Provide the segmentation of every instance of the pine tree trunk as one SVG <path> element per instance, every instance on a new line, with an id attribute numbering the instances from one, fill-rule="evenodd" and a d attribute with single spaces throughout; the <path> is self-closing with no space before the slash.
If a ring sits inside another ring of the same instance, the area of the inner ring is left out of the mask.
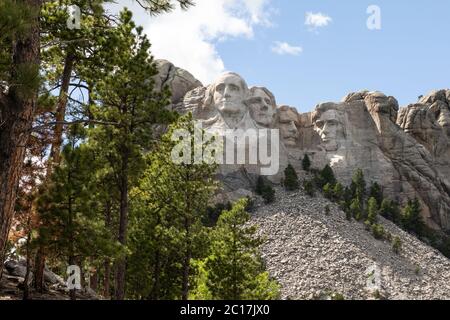
<path id="1" fill-rule="evenodd" d="M 7 94 L 0 91 L 0 265 L 3 266 L 5 255 L 6 245 L 13 215 L 21 169 L 23 164 L 25 153 L 25 147 L 27 143 L 36 107 L 37 95 L 37 88 L 31 89 L 27 94 L 19 93 L 20 88 L 12 86 Z M 40 62 L 40 45 L 39 22 L 39 16 L 37 13 L 34 18 L 30 21 L 30 27 L 27 35 L 19 38 L 13 45 L 13 51 L 12 80 L 20 79 L 19 71 L 21 65 L 34 65 L 39 66 Z M 23 2 L 38 13 L 43 0 L 24 0 Z M 0 279 L 2 275 L 2 268 L 0 268 Z"/>
<path id="2" fill-rule="evenodd" d="M 110 287 L 111 269 L 110 260 L 108 259 L 106 259 L 104 264 L 105 268 L 104 274 L 103 289 L 104 291 L 103 296 L 106 298 L 110 298 Z"/>
<path id="3" fill-rule="evenodd" d="M 65 119 L 66 110 L 68 98 L 68 92 L 70 84 L 71 76 L 75 60 L 74 56 L 71 52 L 67 52 L 65 59 L 64 68 L 61 80 L 61 86 L 56 109 L 56 116 L 55 118 L 56 122 L 54 130 L 54 134 L 51 146 L 51 151 L 47 167 L 46 179 L 49 179 L 55 167 L 59 165 L 61 160 L 61 148 L 63 140 L 63 132 L 64 126 L 62 123 Z M 36 257 L 35 270 L 35 287 L 38 292 L 43 292 L 44 288 L 44 274 L 46 259 L 46 249 L 41 242 Z"/>
<path id="4" fill-rule="evenodd" d="M 154 268 L 153 267 L 154 281 L 153 286 L 150 294 L 147 299 L 148 300 L 158 300 L 160 295 L 160 284 L 161 264 L 161 260 L 160 255 L 161 257 L 160 251 L 161 250 L 157 249 L 154 256 L 155 257 Z"/>
<path id="5" fill-rule="evenodd" d="M 45 288 L 44 278 L 45 264 L 45 260 L 46 254 L 44 245 L 40 245 L 36 254 L 34 273 L 35 271 L 34 284 L 35 290 L 38 292 L 43 293 Z"/>
<path id="6" fill-rule="evenodd" d="M 48 174 L 52 172 L 54 167 L 60 165 L 61 155 L 61 148 L 63 140 L 63 134 L 64 126 L 62 122 L 65 120 L 65 117 L 68 99 L 68 92 L 70 84 L 72 71 L 74 66 L 75 60 L 75 56 L 70 52 L 68 52 L 65 57 L 64 68 L 61 80 L 61 86 L 56 109 L 56 114 L 55 118 L 56 122 L 54 130 L 54 133 L 51 150 L 48 170 Z"/>
<path id="7" fill-rule="evenodd" d="M 29 290 L 29 283 L 31 267 L 31 254 L 30 245 L 32 233 L 31 232 L 31 210 L 29 210 L 27 214 L 28 214 L 27 219 L 27 230 L 26 251 L 26 272 L 23 284 L 24 284 L 23 300 L 28 300 L 30 299 Z"/>
<path id="8" fill-rule="evenodd" d="M 103 295 L 106 298 L 110 298 L 111 294 L 110 288 L 111 270 L 111 263 L 110 259 L 106 258 L 104 262 L 104 266 L 105 270 L 104 272 L 103 289 L 104 290 Z M 107 200 L 105 207 L 105 225 L 108 230 L 111 230 L 111 203 Z"/>
<path id="9" fill-rule="evenodd" d="M 122 245 L 126 244 L 127 231 L 128 217 L 128 168 L 129 154 L 128 150 L 125 150 L 122 159 L 121 179 L 120 194 L 120 208 L 119 227 L 118 240 Z M 117 261 L 116 268 L 116 277 L 115 300 L 124 300 L 125 296 L 125 288 L 126 266 L 126 258 L 122 258 Z"/>
<path id="10" fill-rule="evenodd" d="M 97 270 L 94 270 L 92 274 L 90 276 L 89 283 L 90 287 L 93 291 L 97 293 L 98 287 L 98 275 Z"/>
<path id="11" fill-rule="evenodd" d="M 189 283 L 190 267 L 190 263 L 192 256 L 192 252 L 190 234 L 190 221 L 188 217 L 186 217 L 185 220 L 184 225 L 186 233 L 186 250 L 184 259 L 183 264 L 183 270 L 182 291 L 182 300 L 188 300 L 189 290 Z"/>

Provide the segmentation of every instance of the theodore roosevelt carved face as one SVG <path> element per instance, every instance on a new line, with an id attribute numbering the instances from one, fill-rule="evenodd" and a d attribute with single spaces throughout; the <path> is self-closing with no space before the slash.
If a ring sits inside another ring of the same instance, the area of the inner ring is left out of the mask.
<path id="1" fill-rule="evenodd" d="M 281 106 L 277 111 L 279 120 L 279 124 L 280 134 L 282 138 L 284 144 L 288 147 L 294 147 L 297 145 L 299 138 L 299 131 L 297 125 L 299 120 L 297 111 L 293 108 L 288 107 L 290 106 Z"/>

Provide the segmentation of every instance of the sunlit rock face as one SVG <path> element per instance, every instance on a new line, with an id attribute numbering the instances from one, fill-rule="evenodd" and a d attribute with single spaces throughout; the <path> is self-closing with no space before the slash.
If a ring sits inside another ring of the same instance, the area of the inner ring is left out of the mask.
<path id="1" fill-rule="evenodd" d="M 380 92 L 363 91 L 349 94 L 340 102 L 321 103 L 313 111 L 299 114 L 296 108 L 288 106 L 277 106 L 275 97 L 267 88 L 260 86 L 249 88 L 245 80 L 236 73 L 224 73 L 215 82 L 205 87 L 190 78 L 188 86 L 183 84 L 176 87 L 175 100 L 184 92 L 182 100 L 176 103 L 174 109 L 183 114 L 189 112 L 206 128 L 222 135 L 226 130 L 249 129 L 278 129 L 280 134 L 280 171 L 269 179 L 276 183 L 281 181 L 285 167 L 290 163 L 301 173 L 301 159 L 307 153 L 312 160 L 313 166 L 319 170 L 327 164 L 331 165 L 338 179 L 345 184 L 349 184 L 355 170 L 361 167 L 368 183 L 377 182 L 383 186 L 386 197 L 405 203 L 409 198 L 418 197 L 424 208 L 424 217 L 429 226 L 450 231 L 450 90 L 435 91 L 421 98 L 419 102 L 400 109 L 397 100 Z M 223 184 L 224 193 L 230 199 L 246 191 L 252 191 L 259 172 L 259 166 L 243 165 L 221 166 L 218 174 Z M 181 70 L 176 74 L 184 74 Z"/>
<path id="2" fill-rule="evenodd" d="M 415 164 L 414 168 L 420 172 L 414 178 L 421 183 L 416 183 L 418 189 L 425 200 L 427 211 L 434 221 L 441 221 L 440 225 L 449 230 L 450 186 L 450 139 L 448 130 L 450 122 L 449 90 L 434 91 L 420 99 L 419 103 L 413 104 L 401 109 L 396 123 L 401 127 L 420 151 L 419 155 L 413 157 Z M 404 153 L 406 157 L 411 150 L 407 150 Z"/>
<path id="3" fill-rule="evenodd" d="M 178 105 L 183 102 L 184 97 L 189 91 L 202 86 L 202 83 L 196 79 L 195 79 L 193 75 L 187 71 L 182 69 L 175 66 L 170 62 L 166 60 L 156 60 L 155 62 L 158 70 L 158 74 L 154 77 L 155 85 L 155 90 L 161 91 L 167 86 L 171 92 L 171 101 L 174 108 Z"/>
<path id="4" fill-rule="evenodd" d="M 307 136 L 311 138 L 303 140 L 302 147 L 305 153 L 309 154 L 317 168 L 321 168 L 327 164 L 331 166 L 339 180 L 345 184 L 349 184 L 356 169 L 361 168 L 369 181 L 375 181 L 386 187 L 384 191 L 393 194 L 399 187 L 397 182 L 399 179 L 392 164 L 379 147 L 379 138 L 376 124 L 370 116 L 361 95 L 353 94 L 350 98 L 346 97 L 342 103 L 320 103 L 310 117 L 302 118 L 301 136 Z"/>

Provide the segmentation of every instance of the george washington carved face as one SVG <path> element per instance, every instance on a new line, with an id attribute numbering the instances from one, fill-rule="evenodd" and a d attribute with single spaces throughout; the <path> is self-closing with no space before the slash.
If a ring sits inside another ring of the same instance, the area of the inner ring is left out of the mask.
<path id="1" fill-rule="evenodd" d="M 248 88 L 245 82 L 239 75 L 232 73 L 226 73 L 219 78 L 215 83 L 213 93 L 213 102 L 218 111 L 222 113 L 237 114 L 243 112 L 246 108 L 244 104 L 244 100 L 246 99 L 248 92 Z"/>
<path id="2" fill-rule="evenodd" d="M 206 93 L 205 108 L 217 111 L 223 120 L 230 128 L 234 128 L 239 123 L 243 120 L 248 111 L 248 108 L 245 103 L 249 93 L 248 87 L 245 81 L 236 73 L 225 73 L 216 80 L 216 82 L 209 87 Z"/>

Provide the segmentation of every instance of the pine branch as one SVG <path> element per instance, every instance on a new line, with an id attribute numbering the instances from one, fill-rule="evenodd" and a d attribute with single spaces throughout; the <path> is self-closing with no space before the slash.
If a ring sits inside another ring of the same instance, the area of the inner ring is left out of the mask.
<path id="1" fill-rule="evenodd" d="M 121 126 L 119 123 L 115 122 L 109 122 L 94 120 L 89 120 L 85 119 L 87 120 L 66 121 L 57 121 L 49 122 L 45 124 L 38 126 L 33 127 L 31 130 L 35 132 L 40 130 L 43 129 L 57 125 L 65 125 L 69 126 L 71 125 L 82 124 L 86 125 L 91 124 L 104 125 L 120 127 Z"/>
<path id="2" fill-rule="evenodd" d="M 156 15 L 172 11 L 174 9 L 174 5 L 172 4 L 172 0 L 135 0 L 138 4 L 140 6 L 147 11 L 152 15 Z M 194 1 L 190 0 L 176 0 L 178 3 L 181 9 L 186 10 L 191 6 L 195 5 Z"/>

